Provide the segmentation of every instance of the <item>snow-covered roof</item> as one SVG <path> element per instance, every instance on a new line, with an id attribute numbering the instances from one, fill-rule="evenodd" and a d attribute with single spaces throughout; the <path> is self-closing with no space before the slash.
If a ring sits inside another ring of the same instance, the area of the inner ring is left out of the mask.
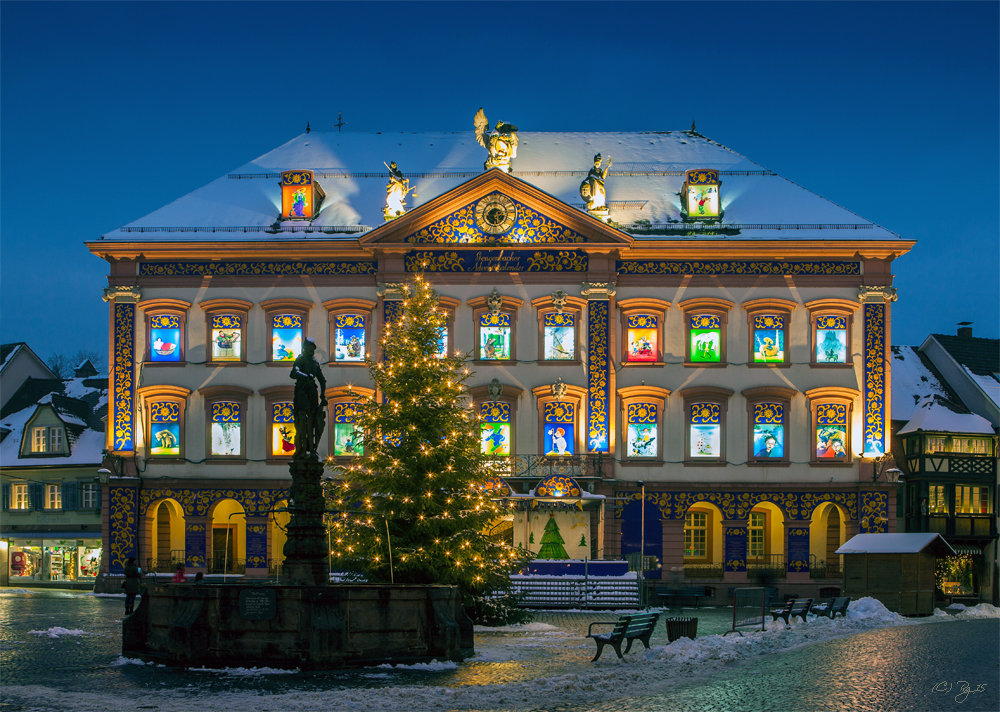
<path id="1" fill-rule="evenodd" d="M 933 545 L 933 554 L 946 556 L 956 554 L 950 545 L 938 533 L 880 533 L 876 534 L 857 534 L 839 548 L 835 554 L 856 554 L 860 553 L 879 554 L 894 554 L 919 553 Z"/>
<path id="2" fill-rule="evenodd" d="M 311 169 L 326 194 L 321 211 L 311 226 L 353 241 L 364 228 L 382 225 L 388 172 L 384 164 L 395 160 L 415 191 L 407 198 L 408 208 L 415 208 L 483 173 L 486 154 L 471 131 L 430 133 L 351 133 L 317 132 L 304 134 L 138 220 L 103 236 L 115 241 L 256 240 L 302 239 L 303 225 L 280 232 L 266 232 L 281 214 L 280 171 Z M 723 225 L 739 231 L 723 239 L 817 239 L 894 240 L 899 236 L 811 192 L 718 143 L 691 131 L 614 133 L 554 133 L 518 132 L 517 157 L 512 160 L 512 174 L 566 203 L 584 209 L 578 189 L 598 154 L 615 159 L 605 186 L 613 221 L 625 226 L 647 219 L 653 226 L 669 227 L 681 219 L 679 193 L 689 169 L 717 169 L 722 183 Z M 229 228 L 224 232 L 212 232 L 211 228 Z"/>
<path id="3" fill-rule="evenodd" d="M 906 346 L 893 346 L 891 366 L 891 411 L 893 420 L 909 420 L 918 406 L 933 402 L 938 398 L 947 399 L 954 402 L 958 397 L 950 392 L 929 361 L 916 347 Z"/>
<path id="4" fill-rule="evenodd" d="M 976 414 L 970 413 L 957 413 L 933 399 L 922 403 L 913 409 L 910 419 L 903 428 L 898 431 L 898 436 L 919 431 L 932 432 L 994 435 L 994 430 L 990 421 Z"/>
<path id="5" fill-rule="evenodd" d="M 969 367 L 962 365 L 969 376 L 998 407 L 1000 407 L 1000 382 L 993 375 L 977 374 L 972 371 Z"/>

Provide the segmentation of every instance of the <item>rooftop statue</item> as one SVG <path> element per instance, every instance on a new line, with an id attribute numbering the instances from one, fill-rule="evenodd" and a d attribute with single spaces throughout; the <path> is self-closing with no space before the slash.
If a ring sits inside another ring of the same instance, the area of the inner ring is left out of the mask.
<path id="1" fill-rule="evenodd" d="M 319 364 L 314 356 L 316 345 L 312 338 L 304 340 L 302 353 L 296 358 L 291 370 L 290 377 L 295 380 L 293 403 L 295 434 L 295 459 L 319 458 L 316 454 L 317 446 L 325 428 L 325 409 L 328 402 L 325 394 L 326 388 L 326 381 Z"/>
<path id="2" fill-rule="evenodd" d="M 489 129 L 489 123 L 481 107 L 474 117 L 475 134 L 477 141 L 488 150 L 489 156 L 484 165 L 485 169 L 500 168 L 510 173 L 510 160 L 516 157 L 518 138 L 516 134 L 519 127 L 499 120 L 491 133 Z"/>
<path id="3" fill-rule="evenodd" d="M 580 184 L 580 193 L 585 202 L 588 211 L 605 217 L 608 212 L 605 187 L 605 180 L 613 164 L 613 158 L 609 156 L 607 166 L 602 170 L 602 156 L 599 152 L 594 158 L 594 165 L 590 170 L 587 178 Z"/>
<path id="4" fill-rule="evenodd" d="M 408 179 L 404 178 L 402 173 L 394 161 L 387 166 L 389 170 L 389 182 L 386 187 L 387 194 L 384 215 L 386 222 L 405 214 L 405 198 L 411 190 Z"/>

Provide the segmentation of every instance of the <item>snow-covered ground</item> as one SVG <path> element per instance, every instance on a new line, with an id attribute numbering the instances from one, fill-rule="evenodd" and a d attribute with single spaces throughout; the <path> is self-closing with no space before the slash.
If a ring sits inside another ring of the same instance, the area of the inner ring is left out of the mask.
<path id="1" fill-rule="evenodd" d="M 109 664 L 122 669 L 134 665 L 148 671 L 148 687 L 139 697 L 98 688 L 75 692 L 6 683 L 5 695 L 35 709 L 50 709 L 44 705 L 57 698 L 62 708 L 82 712 L 135 709 L 137 705 L 153 705 L 161 712 L 188 712 L 199 709 L 308 710 L 454 710 L 543 709 L 548 704 L 568 707 L 656 694 L 759 656 L 890 626 L 915 626 L 927 623 L 959 624 L 963 619 L 1000 618 L 1000 610 L 986 603 L 954 612 L 936 611 L 932 618 L 912 619 L 893 614 L 875 599 L 865 598 L 851 603 L 847 618 L 767 622 L 766 630 L 734 635 L 704 635 L 642 650 L 641 643 L 621 662 L 608 647 L 600 661 L 589 663 L 596 647 L 578 631 L 540 622 L 502 628 L 476 627 L 476 657 L 461 664 L 443 661 L 420 665 L 379 666 L 353 673 L 353 683 L 339 686 L 329 679 L 317 690 L 322 674 L 263 668 L 193 669 L 184 674 L 197 673 L 202 683 L 156 689 L 156 677 L 176 675 L 180 672 L 120 657 Z M 66 631 L 65 636 L 84 632 Z"/>

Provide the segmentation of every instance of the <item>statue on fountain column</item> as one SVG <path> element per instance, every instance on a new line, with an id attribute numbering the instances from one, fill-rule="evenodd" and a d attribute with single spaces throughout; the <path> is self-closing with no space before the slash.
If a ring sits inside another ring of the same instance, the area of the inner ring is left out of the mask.
<path id="1" fill-rule="evenodd" d="M 326 388 L 326 381 L 320 365 L 315 358 L 316 343 L 311 337 L 304 340 L 302 353 L 295 360 L 290 375 L 295 382 L 293 402 L 295 433 L 295 453 L 293 457 L 299 459 L 319 459 L 316 451 L 325 427 L 325 409 L 328 402 L 325 394 Z"/>
<path id="2" fill-rule="evenodd" d="M 613 164 L 613 158 L 609 156 L 607 166 L 602 170 L 602 156 L 599 152 L 594 158 L 594 165 L 590 170 L 587 178 L 580 184 L 580 193 L 586 204 L 588 212 L 602 219 L 606 219 L 609 213 L 606 199 L 605 180 Z"/>

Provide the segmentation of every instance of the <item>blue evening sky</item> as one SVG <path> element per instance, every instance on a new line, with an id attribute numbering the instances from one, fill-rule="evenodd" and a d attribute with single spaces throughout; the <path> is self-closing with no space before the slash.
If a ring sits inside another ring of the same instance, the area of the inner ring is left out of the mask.
<path id="1" fill-rule="evenodd" d="M 473 113 L 480 106 L 528 131 L 683 130 L 696 118 L 699 132 L 918 244 L 894 266 L 900 298 L 893 309 L 892 343 L 918 345 L 929 332 L 954 333 L 956 321 L 973 321 L 976 336 L 998 337 L 999 83 L 997 2 L 785 3 L 365 3 L 26 3 L 0 2 L 0 158 L 2 247 L 0 269 L 0 341 L 26 341 L 41 355 L 107 347 L 107 308 L 100 298 L 108 266 L 85 249 L 83 242 L 136 219 L 236 168 L 304 131 L 307 120 L 325 131 L 343 111 L 348 131 L 471 130 Z"/>

